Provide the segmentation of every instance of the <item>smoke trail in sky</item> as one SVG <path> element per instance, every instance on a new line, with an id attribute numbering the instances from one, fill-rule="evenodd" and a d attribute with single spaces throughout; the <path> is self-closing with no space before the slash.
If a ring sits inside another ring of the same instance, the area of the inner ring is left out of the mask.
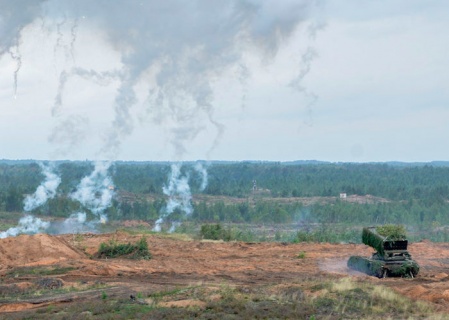
<path id="1" fill-rule="evenodd" d="M 171 172 L 169 178 L 168 185 L 163 186 L 163 193 L 168 197 L 168 201 L 166 207 L 162 209 L 161 215 L 155 224 L 153 231 L 160 232 L 162 223 L 178 208 L 186 216 L 192 215 L 193 209 L 191 202 L 191 197 L 192 199 L 189 183 L 189 175 L 182 175 L 181 169 L 182 167 L 181 163 L 175 163 L 171 165 Z M 173 231 L 177 224 L 174 221 L 170 230 Z"/>
<path id="2" fill-rule="evenodd" d="M 79 202 L 87 209 L 91 211 L 101 223 L 105 223 L 107 220 L 107 216 L 104 211 L 111 206 L 114 193 L 113 181 L 109 175 L 109 170 L 112 163 L 108 161 L 99 161 L 95 163 L 95 167 L 93 171 L 90 175 L 83 178 L 77 187 L 76 191 L 70 194 L 70 198 Z"/>
<path id="3" fill-rule="evenodd" d="M 12 59 L 16 61 L 16 68 L 14 72 L 14 98 L 17 94 L 18 77 L 22 64 L 22 60 L 19 48 L 21 39 L 21 33 L 24 28 L 35 20 L 40 15 L 42 1 L 24 0 L 19 2 L 13 1 L 1 1 L 0 4 L 1 9 L 0 16 L 0 57 L 6 53 L 9 53 Z M 15 53 L 13 50 L 15 47 Z"/>
<path id="4" fill-rule="evenodd" d="M 43 163 L 39 163 L 39 165 L 45 178 L 43 182 L 37 188 L 35 192 L 31 195 L 27 195 L 24 201 L 24 211 L 31 211 L 47 202 L 47 200 L 55 197 L 58 187 L 61 181 L 61 179 L 57 174 L 53 172 L 55 166 L 51 164 L 46 165 Z"/>
<path id="5" fill-rule="evenodd" d="M 51 110 L 53 116 L 59 116 L 62 110 L 63 101 L 63 93 L 67 82 L 70 78 L 74 76 L 78 76 L 84 79 L 89 80 L 100 86 L 106 86 L 110 84 L 114 80 L 120 79 L 120 71 L 112 71 L 98 72 L 94 70 L 90 69 L 90 70 L 78 67 L 74 67 L 69 71 L 62 71 L 59 76 L 59 82 L 58 87 L 57 94 L 55 98 L 54 104 Z"/>
<path id="6" fill-rule="evenodd" d="M 74 64 L 75 62 L 75 43 L 77 38 L 78 26 L 78 18 L 75 18 L 73 22 L 72 26 L 70 30 L 71 34 L 70 51 L 73 62 Z"/>
<path id="7" fill-rule="evenodd" d="M 83 34 L 98 35 L 96 39 L 105 41 L 112 54 L 118 53 L 121 71 L 117 79 L 119 86 L 112 106 L 113 118 L 99 150 L 106 158 L 113 159 L 120 151 L 124 139 L 133 133 L 137 113 L 133 112 L 134 107 L 145 108 L 148 119 L 167 128 L 176 160 L 180 160 L 188 151 L 188 144 L 209 127 L 215 129 L 215 136 L 205 152 L 210 153 L 220 141 L 225 128 L 215 116 L 214 86 L 222 75 L 241 69 L 240 81 L 246 82 L 250 73 L 248 61 L 258 59 L 265 64 L 272 62 L 281 48 L 291 42 L 296 30 L 306 24 L 317 2 L 308 0 L 284 1 L 229 0 L 156 1 L 118 0 L 113 1 L 101 0 L 96 1 L 80 0 L 34 0 L 8 1 L 1 2 L 0 23 L 0 56 L 18 46 L 25 27 L 32 26 L 34 21 L 41 19 L 47 24 L 55 26 L 56 40 L 55 48 L 66 45 L 73 55 L 76 47 L 78 58 L 84 54 L 78 40 Z M 54 112 L 62 108 L 61 83 L 67 81 L 63 72 L 60 79 L 60 89 L 57 94 Z M 71 39 L 70 43 L 63 43 L 64 32 Z M 105 69 L 114 73 L 117 65 Z M 66 27 L 67 21 L 73 21 L 72 27 Z M 98 68 L 94 72 L 101 73 L 104 68 Z M 26 32 L 40 32 L 35 28 Z M 310 33 L 318 31 L 318 25 Z M 20 65 L 15 74 L 16 80 Z"/>
<path id="8" fill-rule="evenodd" d="M 20 53 L 19 46 L 16 46 L 16 52 L 10 51 L 11 58 L 15 60 L 16 62 L 16 68 L 14 71 L 14 98 L 17 98 L 18 79 L 18 75 L 22 65 L 22 58 Z"/>
<path id="9" fill-rule="evenodd" d="M 290 86 L 299 92 L 305 95 L 308 100 L 306 107 L 306 111 L 308 116 L 305 123 L 311 124 L 312 116 L 312 107 L 317 102 L 318 96 L 314 93 L 309 90 L 303 85 L 303 81 L 306 76 L 311 70 L 311 65 L 314 59 L 318 57 L 316 50 L 312 47 L 308 47 L 301 57 L 301 62 L 298 75 L 290 82 Z"/>

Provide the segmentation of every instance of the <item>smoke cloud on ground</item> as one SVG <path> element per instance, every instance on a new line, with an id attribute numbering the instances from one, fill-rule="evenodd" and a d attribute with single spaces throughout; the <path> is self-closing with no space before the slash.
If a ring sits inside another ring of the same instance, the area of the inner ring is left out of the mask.
<path id="1" fill-rule="evenodd" d="M 10 228 L 6 231 L 0 233 L 0 238 L 4 238 L 12 236 L 16 236 L 23 233 L 28 234 L 33 234 L 43 232 L 48 229 L 51 223 L 43 221 L 40 219 L 31 215 L 26 215 L 20 219 L 18 225 L 15 227 Z"/>
<path id="2" fill-rule="evenodd" d="M 109 173 L 111 162 L 104 162 L 100 161 L 95 163 L 94 171 L 89 175 L 83 178 L 77 187 L 76 191 L 69 195 L 71 199 L 78 201 L 87 212 L 80 211 L 72 214 L 63 221 L 47 222 L 40 219 L 29 214 L 20 219 L 18 225 L 0 233 L 0 238 L 15 236 L 22 233 L 31 234 L 42 232 L 47 232 L 55 234 L 64 233 L 72 233 L 90 231 L 95 231 L 98 223 L 104 223 L 108 220 L 105 211 L 111 204 L 114 193 L 114 185 Z M 45 179 L 32 195 L 28 195 L 24 201 L 24 210 L 29 212 L 45 204 L 50 199 L 56 196 L 61 179 L 54 171 L 55 167 L 52 163 L 46 164 L 41 163 L 40 166 Z M 88 213 L 93 214 L 95 219 L 87 219 Z"/>
<path id="3" fill-rule="evenodd" d="M 55 169 L 52 163 L 47 164 L 39 163 L 39 165 L 45 178 L 43 182 L 38 186 L 35 192 L 31 195 L 26 196 L 24 200 L 24 211 L 29 212 L 46 203 L 50 199 L 55 197 L 57 193 L 57 189 L 61 181 L 60 177 L 54 172 Z M 48 229 L 51 224 L 29 214 L 25 215 L 27 216 L 22 217 L 16 227 L 12 227 L 5 231 L 0 233 L 0 238 L 5 238 L 11 236 L 15 236 L 22 233 L 31 234 L 42 232 Z"/>
<path id="4" fill-rule="evenodd" d="M 159 218 L 156 222 L 153 231 L 160 232 L 163 224 L 177 209 L 183 215 L 182 219 L 188 218 L 193 212 L 191 187 L 190 186 L 190 176 L 189 172 L 183 173 L 181 163 L 175 163 L 171 165 L 171 170 L 167 185 L 163 186 L 163 192 L 168 198 L 167 205 L 162 210 Z M 192 169 L 200 175 L 200 181 L 199 189 L 200 193 L 206 189 L 208 182 L 208 174 L 205 165 L 201 162 L 196 162 Z M 171 226 L 168 231 L 170 233 L 175 231 L 176 227 L 180 225 L 180 221 L 171 221 Z"/>
<path id="5" fill-rule="evenodd" d="M 83 207 L 93 213 L 99 222 L 104 223 L 107 221 L 107 216 L 104 211 L 111 206 L 112 200 L 114 193 L 114 187 L 113 182 L 109 174 L 109 170 L 111 166 L 111 162 L 103 161 L 99 161 L 95 163 L 95 167 L 93 171 L 90 175 L 83 178 L 77 187 L 76 191 L 70 194 L 70 198 L 81 203 Z"/>
<path id="6" fill-rule="evenodd" d="M 183 164 L 177 163 L 171 165 L 171 175 L 170 173 L 168 184 L 163 187 L 163 192 L 168 198 L 167 205 L 162 210 L 160 217 L 156 222 L 153 231 L 160 232 L 162 229 L 162 225 L 167 217 L 168 218 L 177 208 L 187 217 L 191 215 L 193 211 L 191 200 L 192 196 L 189 184 L 189 175 L 183 175 L 181 171 L 182 165 Z M 176 227 L 177 222 L 173 222 L 170 231 L 173 232 Z"/>

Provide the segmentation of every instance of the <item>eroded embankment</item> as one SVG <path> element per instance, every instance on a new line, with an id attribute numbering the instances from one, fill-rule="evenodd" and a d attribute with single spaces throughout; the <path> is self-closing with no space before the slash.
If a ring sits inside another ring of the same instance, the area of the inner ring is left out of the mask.
<path id="1" fill-rule="evenodd" d="M 25 267 L 44 267 L 55 266 L 64 273 L 57 275 L 67 287 L 83 283 L 89 284 L 104 283 L 110 286 L 123 288 L 123 292 L 143 292 L 152 287 L 187 285 L 198 283 L 222 284 L 226 283 L 238 286 L 252 286 L 268 284 L 297 284 L 308 279 L 335 279 L 349 276 L 361 281 L 385 285 L 413 299 L 423 300 L 438 304 L 441 308 L 449 310 L 449 269 L 449 244 L 438 244 L 427 242 L 414 243 L 409 246 L 410 252 L 421 267 L 420 273 L 416 279 L 403 279 L 399 278 L 379 279 L 350 271 L 346 266 L 347 259 L 352 255 L 370 256 L 372 249 L 364 245 L 346 244 L 328 244 L 302 243 L 298 244 L 189 241 L 158 235 L 147 235 L 147 241 L 154 259 L 141 261 L 121 259 L 96 260 L 88 258 L 96 252 L 101 242 L 137 242 L 142 235 L 132 235 L 122 232 L 112 234 L 64 235 L 54 236 L 46 235 L 22 236 L 0 240 L 0 260 L 3 283 L 9 285 L 31 283 L 40 276 L 23 278 L 11 276 L 13 271 Z"/>

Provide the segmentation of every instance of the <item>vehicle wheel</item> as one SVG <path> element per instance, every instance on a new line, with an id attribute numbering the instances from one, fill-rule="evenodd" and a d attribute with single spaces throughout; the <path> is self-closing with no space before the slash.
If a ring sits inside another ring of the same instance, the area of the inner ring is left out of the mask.
<path id="1" fill-rule="evenodd" d="M 386 276 L 386 269 L 382 268 L 380 269 L 378 269 L 375 274 L 377 278 L 382 279 L 380 278 L 385 278 Z"/>

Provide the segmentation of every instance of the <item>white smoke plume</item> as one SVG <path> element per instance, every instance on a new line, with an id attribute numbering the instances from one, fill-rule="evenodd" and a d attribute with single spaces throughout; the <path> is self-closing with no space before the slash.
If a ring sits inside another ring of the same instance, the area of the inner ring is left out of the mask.
<path id="1" fill-rule="evenodd" d="M 24 211 L 31 211 L 44 204 L 50 199 L 55 197 L 57 193 L 57 189 L 62 179 L 54 172 L 54 166 L 51 162 L 47 165 L 43 163 L 39 163 L 39 165 L 45 178 L 43 182 L 38 186 L 36 190 L 32 195 L 28 195 L 24 200 Z M 0 233 L 0 238 L 5 238 L 11 236 L 16 236 L 19 234 L 33 234 L 46 231 L 51 224 L 31 215 L 26 215 L 20 219 L 18 225 L 10 228 L 6 231 Z"/>
<path id="2" fill-rule="evenodd" d="M 163 193 L 169 197 L 166 207 L 163 210 L 160 217 L 156 222 L 153 231 L 160 232 L 162 223 L 178 208 L 187 216 L 192 215 L 193 209 L 191 202 L 192 198 L 189 183 L 189 176 L 185 175 L 183 176 L 181 171 L 182 165 L 181 163 L 175 163 L 171 165 L 171 172 L 169 178 L 168 185 L 163 186 Z M 174 222 L 170 230 L 174 231 L 174 229 L 178 223 Z"/>
<path id="3" fill-rule="evenodd" d="M 47 230 L 51 223 L 43 221 L 40 219 L 31 215 L 27 215 L 20 219 L 18 225 L 15 227 L 10 228 L 6 231 L 0 233 L 0 238 L 4 238 L 14 236 L 21 234 L 35 234 Z"/>
<path id="4" fill-rule="evenodd" d="M 114 191 L 113 183 L 108 171 L 112 162 L 106 161 L 97 161 L 93 172 L 88 176 L 84 177 L 79 184 L 76 191 L 70 194 L 70 198 L 80 202 L 82 205 L 96 216 L 96 220 L 86 222 L 87 216 L 85 212 L 79 212 L 72 214 L 62 222 L 56 222 L 52 223 L 43 221 L 35 216 L 28 215 L 20 219 L 18 225 L 0 233 L 0 238 L 15 236 L 22 233 L 31 234 L 50 230 L 53 233 L 58 233 L 79 232 L 89 230 L 95 230 L 95 223 L 105 223 L 108 219 L 104 212 L 111 204 Z M 47 165 L 39 163 L 45 178 L 32 195 L 28 195 L 24 201 L 24 211 L 30 211 L 44 204 L 57 194 L 57 189 L 61 181 L 59 176 L 53 172 L 54 167 L 51 163 Z"/>
<path id="5" fill-rule="evenodd" d="M 208 176 L 207 169 L 205 168 L 201 162 L 197 162 L 194 167 L 197 172 L 201 175 L 201 179 L 200 191 L 204 191 L 206 189 L 208 182 Z"/>
<path id="6" fill-rule="evenodd" d="M 40 32 L 26 27 L 41 19 L 48 25 L 54 25 L 52 37 L 56 39 L 55 50 L 64 45 L 72 53 L 77 52 L 77 62 L 82 60 L 83 51 L 78 48 L 82 34 L 96 34 L 98 39 L 104 40 L 113 54 L 118 54 L 120 61 L 119 85 L 111 110 L 114 115 L 100 150 L 108 159 L 113 159 L 120 151 L 124 139 L 133 133 L 136 115 L 141 115 L 146 112 L 133 112 L 136 107 L 143 107 L 152 121 L 167 128 L 176 159 L 180 160 L 188 151 L 190 142 L 209 127 L 216 131 L 211 146 L 206 146 L 208 154 L 219 144 L 225 128 L 215 117 L 214 86 L 221 76 L 240 69 L 240 81 L 245 84 L 250 73 L 248 59 L 252 61 L 258 60 L 265 64 L 273 62 L 279 50 L 292 41 L 296 30 L 308 23 L 309 17 L 319 1 L 305 0 L 286 0 L 281 3 L 277 0 L 258 1 L 254 0 L 201 0 L 183 1 L 167 0 L 163 1 L 153 0 L 142 1 L 136 0 L 95 1 L 83 0 L 24 0 L 18 1 L 0 0 L 0 57 L 18 45 L 23 32 Z M 320 26 L 316 24 L 310 27 L 311 39 Z M 58 91 L 56 105 L 63 101 Z M 115 73 L 116 65 L 107 70 Z M 94 71 L 99 73 L 105 68 L 99 68 Z M 67 24 L 72 20 L 72 28 Z M 147 101 L 146 105 L 138 102 Z M 72 41 L 61 41 L 66 38 Z"/>
<path id="7" fill-rule="evenodd" d="M 70 195 L 71 198 L 81 203 L 86 208 L 92 212 L 101 223 L 105 223 L 107 220 L 107 216 L 104 211 L 111 206 L 114 193 L 114 187 L 113 182 L 109 174 L 109 169 L 112 163 L 108 161 L 99 161 L 95 163 L 95 167 L 93 171 L 90 175 L 83 178 L 77 187 L 77 190 Z"/>
<path id="8" fill-rule="evenodd" d="M 51 199 L 55 197 L 57 193 L 57 189 L 62 179 L 54 172 L 54 165 L 50 164 L 46 165 L 43 163 L 39 163 L 39 165 L 45 178 L 43 182 L 37 188 L 35 192 L 31 195 L 27 195 L 24 201 L 24 211 L 31 211 L 40 206 L 46 203 L 48 199 Z"/>

